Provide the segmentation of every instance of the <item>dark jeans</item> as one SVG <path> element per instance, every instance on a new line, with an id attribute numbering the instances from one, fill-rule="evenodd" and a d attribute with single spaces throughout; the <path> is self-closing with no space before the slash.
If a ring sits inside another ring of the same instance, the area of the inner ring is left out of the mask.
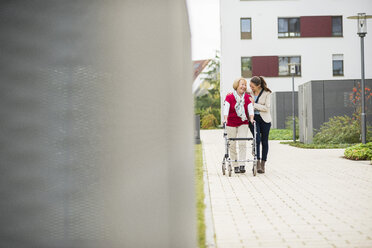
<path id="1" fill-rule="evenodd" d="M 269 130 L 270 132 L 271 123 L 267 123 L 263 121 L 262 117 L 259 115 L 255 114 L 254 117 L 255 122 L 256 120 L 256 133 L 257 131 L 256 138 L 256 145 L 257 159 L 260 159 L 266 161 L 269 147 L 268 146 Z M 254 132 L 254 128 L 253 125 L 249 122 L 249 127 L 252 134 L 252 136 Z M 262 143 L 262 156 L 260 156 L 260 143 Z"/>

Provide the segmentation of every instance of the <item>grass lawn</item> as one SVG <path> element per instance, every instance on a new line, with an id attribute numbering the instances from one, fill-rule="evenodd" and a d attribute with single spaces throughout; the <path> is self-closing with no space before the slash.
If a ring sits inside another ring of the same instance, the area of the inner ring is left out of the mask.
<path id="1" fill-rule="evenodd" d="M 289 140 L 287 141 L 279 142 L 282 144 L 287 144 L 295 147 L 309 149 L 329 149 L 346 148 L 351 146 L 354 144 L 306 144 L 299 142 L 293 142 L 293 134 L 292 130 L 286 129 L 271 129 L 270 132 L 269 136 L 269 140 Z M 296 134 L 298 140 L 298 131 Z"/>
<path id="2" fill-rule="evenodd" d="M 292 130 L 286 129 L 270 129 L 269 138 L 269 140 L 293 140 L 293 134 Z M 298 133 L 296 133 L 297 139 L 298 137 Z"/>
<path id="3" fill-rule="evenodd" d="M 349 147 L 353 145 L 354 144 L 305 144 L 300 142 L 286 141 L 282 141 L 284 142 L 280 142 L 280 144 L 287 144 L 296 147 L 300 148 L 313 149 L 341 149 Z"/>
<path id="4" fill-rule="evenodd" d="M 206 243 L 205 232 L 205 221 L 204 212 L 205 208 L 204 199 L 205 195 L 204 194 L 203 169 L 203 161 L 202 146 L 203 145 L 199 144 L 195 146 L 195 164 L 196 188 L 197 220 L 197 229 L 198 241 L 198 245 L 200 248 L 204 248 Z"/>

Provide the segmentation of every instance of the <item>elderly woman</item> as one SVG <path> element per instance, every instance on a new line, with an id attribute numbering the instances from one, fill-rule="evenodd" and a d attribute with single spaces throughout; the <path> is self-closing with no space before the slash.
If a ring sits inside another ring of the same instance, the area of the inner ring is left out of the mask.
<path id="1" fill-rule="evenodd" d="M 268 141 L 271 124 L 270 105 L 271 90 L 267 86 L 267 84 L 263 77 L 259 76 L 254 76 L 250 81 L 250 87 L 253 93 L 254 99 L 254 119 L 256 122 L 256 147 L 258 163 L 257 166 L 257 173 L 265 173 L 265 165 L 269 148 Z M 254 132 L 253 125 L 250 125 L 250 129 L 252 133 Z M 260 154 L 260 147 L 262 143 L 262 154 Z"/>
<path id="2" fill-rule="evenodd" d="M 224 121 L 226 124 L 228 138 L 247 137 L 248 133 L 248 120 L 253 123 L 254 121 L 254 117 L 253 106 L 250 99 L 250 95 L 246 92 L 247 88 L 247 82 L 244 78 L 240 78 L 235 80 L 233 84 L 233 93 L 227 94 L 224 104 Z M 246 141 L 239 141 L 239 160 L 246 160 Z M 231 160 L 237 160 L 236 144 L 234 140 L 230 144 L 230 154 Z M 245 163 L 242 163 L 239 168 L 238 162 L 233 162 L 234 170 L 235 173 L 245 173 Z"/>

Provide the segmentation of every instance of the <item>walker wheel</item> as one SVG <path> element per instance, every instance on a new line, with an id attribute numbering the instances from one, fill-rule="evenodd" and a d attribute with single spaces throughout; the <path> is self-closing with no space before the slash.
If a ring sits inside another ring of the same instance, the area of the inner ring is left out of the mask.
<path id="1" fill-rule="evenodd" d="M 225 173 L 226 169 L 226 166 L 224 161 L 223 160 L 222 167 L 222 172 L 224 176 L 226 172 Z"/>
<path id="2" fill-rule="evenodd" d="M 253 164 L 252 173 L 253 171 L 253 176 L 256 176 L 257 172 L 257 161 L 254 161 Z"/>
<path id="3" fill-rule="evenodd" d="M 232 168 L 230 163 L 228 166 L 228 170 L 229 172 L 228 176 L 231 177 L 232 172 Z"/>

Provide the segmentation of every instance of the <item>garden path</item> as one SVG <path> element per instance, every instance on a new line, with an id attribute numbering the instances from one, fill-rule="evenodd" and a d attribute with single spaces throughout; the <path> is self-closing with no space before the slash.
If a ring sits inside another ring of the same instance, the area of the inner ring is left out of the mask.
<path id="1" fill-rule="evenodd" d="M 265 174 L 258 174 L 254 178 L 249 168 L 245 174 L 234 174 L 230 177 L 222 176 L 221 163 L 224 152 L 224 142 L 221 130 L 202 130 L 201 135 L 205 162 L 206 182 L 205 186 L 209 189 L 210 208 L 206 210 L 211 212 L 212 221 L 207 222 L 207 229 L 213 230 L 216 236 L 214 245 L 209 236 L 209 246 L 217 246 L 218 248 L 251 247 L 372 247 L 372 165 L 367 161 L 352 161 L 342 158 L 344 149 L 303 149 L 281 144 L 277 141 L 270 141 L 270 150 Z"/>

